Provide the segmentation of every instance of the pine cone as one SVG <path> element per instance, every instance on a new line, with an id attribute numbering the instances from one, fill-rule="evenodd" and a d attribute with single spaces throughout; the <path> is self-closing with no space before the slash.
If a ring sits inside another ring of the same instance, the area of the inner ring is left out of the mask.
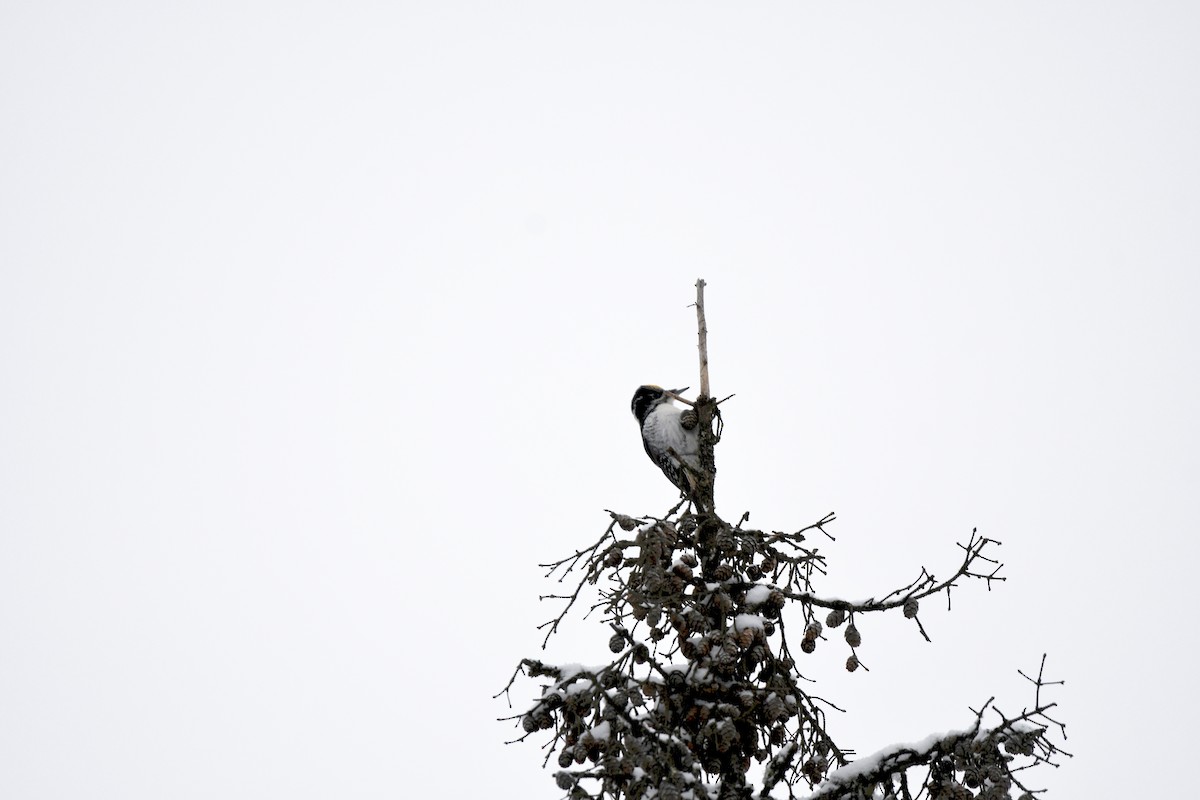
<path id="1" fill-rule="evenodd" d="M 738 645 L 743 649 L 748 648 L 753 644 L 755 637 L 755 628 L 746 628 L 737 633 L 736 640 Z"/>
<path id="2" fill-rule="evenodd" d="M 860 646 L 862 641 L 860 633 L 855 625 L 851 624 L 845 631 L 845 640 L 852 648 L 856 648 Z"/>

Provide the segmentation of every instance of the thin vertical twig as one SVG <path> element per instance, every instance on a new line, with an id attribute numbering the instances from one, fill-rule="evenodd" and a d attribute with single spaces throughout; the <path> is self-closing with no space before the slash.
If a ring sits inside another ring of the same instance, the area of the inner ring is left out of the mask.
<path id="1" fill-rule="evenodd" d="M 706 398 L 710 396 L 707 342 L 707 330 L 704 305 L 704 290 L 706 283 L 703 279 L 698 279 L 696 283 L 697 296 L 696 305 L 698 325 L 698 340 L 700 375 L 700 399 Z"/>
<path id="2" fill-rule="evenodd" d="M 698 329 L 698 341 L 700 376 L 700 392 L 695 405 L 699 420 L 701 475 L 695 493 L 699 508 L 703 511 L 715 515 L 714 491 L 715 463 L 713 424 L 716 411 L 716 402 L 711 398 L 707 344 L 707 328 L 704 303 L 704 289 L 706 284 L 703 279 L 696 279 L 696 306 Z"/>

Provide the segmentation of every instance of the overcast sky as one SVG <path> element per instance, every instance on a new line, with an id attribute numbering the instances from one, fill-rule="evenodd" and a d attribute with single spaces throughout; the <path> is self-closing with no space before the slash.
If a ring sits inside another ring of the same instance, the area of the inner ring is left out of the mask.
<path id="1" fill-rule="evenodd" d="M 588 663 L 605 659 L 606 629 L 579 619 L 542 654 L 536 625 L 556 613 L 537 565 L 596 539 L 612 510 L 662 514 L 674 491 L 644 456 L 628 403 L 638 384 L 696 385 L 694 279 L 707 279 L 713 390 L 729 400 L 717 488 L 719 510 L 768 529 L 794 530 L 836 510 L 826 594 L 859 597 L 953 570 L 971 528 L 1001 541 L 1007 584 L 958 590 L 951 614 L 932 602 L 921 612 L 932 645 L 898 615 L 862 621 L 864 672 L 844 673 L 845 646 L 826 641 L 800 668 L 846 711 L 830 724 L 859 753 L 966 724 L 987 697 L 1012 710 L 1032 700 L 1017 672 L 1048 658 L 1075 759 L 1037 780 L 1055 799 L 1176 793 L 1194 746 L 1200 293 L 1200 10 L 1171 2 L 841 3 L 2 3 L 0 9 L 0 788 L 3 798 L 232 798 L 559 797 L 535 743 L 506 746 L 505 703 L 492 700 L 522 655 Z"/>

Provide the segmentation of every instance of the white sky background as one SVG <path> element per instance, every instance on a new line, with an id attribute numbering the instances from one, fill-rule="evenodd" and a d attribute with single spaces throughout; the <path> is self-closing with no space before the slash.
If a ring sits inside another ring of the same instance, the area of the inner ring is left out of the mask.
<path id="1" fill-rule="evenodd" d="M 972 526 L 1002 541 L 1008 584 L 963 587 L 952 611 L 926 603 L 929 645 L 899 616 L 865 620 L 861 656 L 872 671 L 844 674 L 845 645 L 825 641 L 802 667 L 848 714 L 832 723 L 860 753 L 963 724 L 989 695 L 1011 710 L 1031 699 L 1018 675 L 1047 652 L 1076 759 L 1036 780 L 1060 799 L 1174 791 L 1194 740 L 1195 595 L 1200 218 L 1200 11 L 1186 2 L 780 4 L 160 4 L 6 3 L 0 11 L 0 796 L 8 798 L 559 797 L 536 744 L 511 745 L 499 691 L 522 655 L 540 655 L 536 624 L 553 615 L 536 565 L 596 539 L 605 509 L 661 514 L 674 492 L 644 456 L 627 402 L 640 382 L 696 386 L 693 280 L 707 278 L 714 392 L 729 394 L 717 492 L 722 510 L 766 528 L 796 529 L 836 509 L 826 593 L 858 597 L 951 569 Z M 600 662 L 608 633 L 577 621 L 545 657 Z"/>

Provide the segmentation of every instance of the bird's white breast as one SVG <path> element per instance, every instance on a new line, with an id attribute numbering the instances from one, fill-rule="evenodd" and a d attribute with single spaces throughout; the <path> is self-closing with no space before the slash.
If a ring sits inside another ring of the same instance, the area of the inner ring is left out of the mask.
<path id="1" fill-rule="evenodd" d="M 643 427 L 643 434 L 647 441 L 665 453 L 671 448 L 688 464 L 698 469 L 700 465 L 698 435 L 696 429 L 690 431 L 683 428 L 680 420 L 681 410 L 668 403 L 664 403 L 655 407 L 646 418 Z"/>

